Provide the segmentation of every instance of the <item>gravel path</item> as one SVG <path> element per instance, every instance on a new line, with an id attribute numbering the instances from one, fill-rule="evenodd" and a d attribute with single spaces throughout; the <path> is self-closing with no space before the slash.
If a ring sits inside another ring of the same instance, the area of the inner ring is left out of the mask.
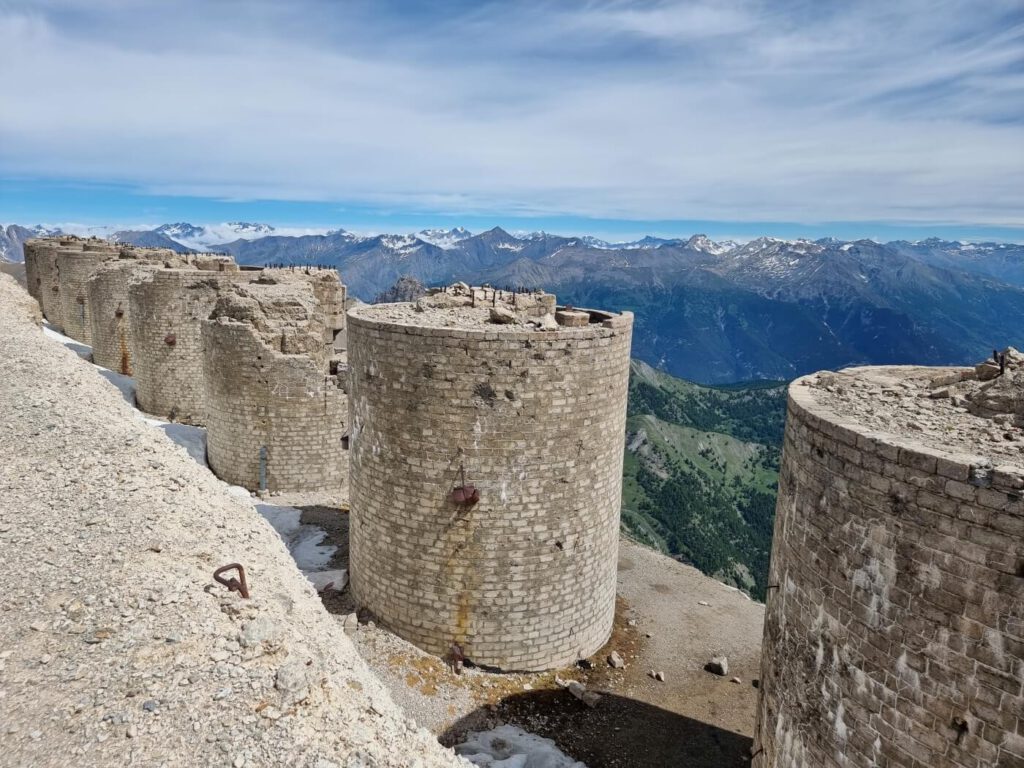
<path id="1" fill-rule="evenodd" d="M 0 766 L 76 766 L 269 765 L 426 768 L 461 764 L 399 711 L 295 566 L 281 540 L 247 500 L 229 495 L 225 486 L 162 434 L 136 419 L 119 392 L 92 367 L 39 331 L 37 306 L 11 278 L 0 275 L 0 444 L 4 450 L 0 489 Z M 248 601 L 212 582 L 214 568 L 236 561 L 245 564 L 252 597 Z"/>

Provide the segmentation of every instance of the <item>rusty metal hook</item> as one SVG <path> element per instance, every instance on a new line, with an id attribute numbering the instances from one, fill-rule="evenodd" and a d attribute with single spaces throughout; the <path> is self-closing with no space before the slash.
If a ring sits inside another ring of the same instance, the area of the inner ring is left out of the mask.
<path id="1" fill-rule="evenodd" d="M 243 598 L 248 599 L 249 595 L 245 573 L 243 566 L 238 563 L 231 563 L 215 570 L 213 574 L 214 580 L 226 587 L 230 591 L 238 591 Z M 231 571 L 236 569 L 238 573 L 238 578 L 232 577 L 226 578 L 221 575 L 227 572 Z"/>

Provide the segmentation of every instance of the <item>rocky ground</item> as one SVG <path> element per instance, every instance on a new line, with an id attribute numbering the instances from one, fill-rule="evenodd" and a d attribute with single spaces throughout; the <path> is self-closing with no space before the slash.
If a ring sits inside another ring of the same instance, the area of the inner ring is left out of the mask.
<path id="1" fill-rule="evenodd" d="M 668 766 L 707 768 L 749 765 L 756 704 L 764 608 L 740 592 L 645 547 L 623 539 L 620 547 L 617 614 L 614 633 L 607 646 L 591 659 L 591 668 L 578 667 L 537 674 L 490 674 L 470 669 L 457 676 L 439 659 L 422 652 L 375 624 L 368 615 L 357 621 L 350 613 L 356 609 L 346 594 L 325 596 L 325 603 L 355 642 L 356 648 L 406 712 L 449 744 L 460 743 L 467 732 L 509 723 L 553 740 L 569 755 L 593 768 L 661 768 Z M 347 516 L 342 510 L 304 507 L 303 521 L 321 526 L 328 532 L 327 542 L 339 547 L 330 568 L 347 567 Z M 572 679 L 600 695 L 596 708 L 585 705 L 564 687 Z M 715 656 L 726 656 L 729 669 L 724 676 L 707 671 L 704 666 Z M 619 654 L 625 666 L 618 670 L 607 663 L 612 652 Z M 651 676 L 662 672 L 663 681 Z"/>
<path id="2" fill-rule="evenodd" d="M 951 452 L 1000 461 L 1019 462 L 1024 450 L 1024 355 L 1012 348 L 1007 348 L 1003 373 L 993 360 L 984 361 L 973 368 L 943 368 L 907 366 L 869 366 L 816 374 L 800 379 L 798 385 L 809 387 L 815 399 L 854 423 Z"/>
<path id="3" fill-rule="evenodd" d="M 246 499 L 238 498 L 162 433 L 138 419 L 116 389 L 76 355 L 41 334 L 36 306 L 10 277 L 0 275 L 0 444 L 6 447 L 0 489 L 0 766 L 222 765 L 371 766 L 439 766 L 456 764 L 456 759 L 398 709 L 294 565 L 280 539 Z M 252 598 L 246 600 L 212 581 L 213 569 L 234 561 L 245 565 Z"/>

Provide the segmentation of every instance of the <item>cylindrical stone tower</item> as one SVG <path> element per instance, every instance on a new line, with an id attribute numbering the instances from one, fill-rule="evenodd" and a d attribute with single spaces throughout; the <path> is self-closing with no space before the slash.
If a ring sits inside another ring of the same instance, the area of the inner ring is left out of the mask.
<path id="1" fill-rule="evenodd" d="M 39 298 L 44 317 L 48 322 L 59 330 L 63 330 L 62 307 L 57 259 L 60 253 L 67 250 L 81 251 L 82 241 L 76 238 L 53 238 L 41 241 L 45 244 L 36 251 L 35 267 L 39 289 Z"/>
<path id="2" fill-rule="evenodd" d="M 1024 401 L 1024 359 L 1014 358 L 1002 377 L 997 366 L 979 366 L 979 374 L 998 377 L 983 383 L 971 369 L 863 368 L 804 377 L 791 384 L 768 590 L 753 768 L 828 768 L 870 766 L 945 768 L 1024 765 L 1024 468 L 1020 446 Z"/>
<path id="3" fill-rule="evenodd" d="M 609 637 L 614 615 L 622 469 L 632 315 L 585 311 L 558 313 L 565 327 L 545 312 L 554 298 L 476 290 L 471 306 L 465 287 L 459 296 L 444 292 L 412 304 L 361 306 L 349 311 L 348 336 L 351 419 L 350 472 L 350 562 L 353 597 L 402 637 L 437 656 L 459 651 L 476 664 L 507 670 L 539 670 L 567 665 L 596 652 Z"/>
<path id="4" fill-rule="evenodd" d="M 91 326 L 91 339 L 95 364 L 126 375 L 132 375 L 130 332 L 130 312 L 128 294 L 130 284 L 143 279 L 149 273 L 160 268 L 161 264 L 139 259 L 118 259 L 100 266 L 87 281 L 87 301 Z"/>
<path id="5" fill-rule="evenodd" d="M 42 300 L 41 279 L 38 265 L 44 257 L 44 252 L 53 247 L 53 241 L 49 239 L 27 239 L 23 245 L 24 260 L 26 276 L 26 283 L 29 294 L 42 306 Z"/>
<path id="6" fill-rule="evenodd" d="M 205 424 L 202 340 L 201 323 L 210 317 L 221 286 L 255 279 L 260 273 L 233 271 L 220 272 L 175 268 L 158 270 L 129 286 L 129 317 L 132 363 L 136 384 L 136 400 L 140 409 L 170 420 L 197 425 Z"/>
<path id="7" fill-rule="evenodd" d="M 102 263 L 118 257 L 118 247 L 106 243 L 100 244 L 86 241 L 82 250 L 61 249 L 57 257 L 57 266 L 61 307 L 60 315 L 64 335 L 86 344 L 91 344 L 92 329 L 85 283 Z"/>
<path id="8" fill-rule="evenodd" d="M 308 280 L 271 280 L 224 289 L 209 320 L 202 323 L 208 462 L 216 475 L 227 482 L 253 490 L 286 491 L 341 490 L 348 474 L 343 442 L 348 418 L 348 400 L 338 375 L 331 373 L 329 318 Z M 336 272 L 329 273 L 337 283 Z"/>

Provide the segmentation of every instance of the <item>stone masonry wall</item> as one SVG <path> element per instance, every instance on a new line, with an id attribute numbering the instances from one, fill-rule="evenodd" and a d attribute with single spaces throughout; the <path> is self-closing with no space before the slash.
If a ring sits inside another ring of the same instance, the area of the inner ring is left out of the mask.
<path id="1" fill-rule="evenodd" d="M 132 347 L 130 336 L 129 285 L 144 278 L 147 274 L 160 268 L 159 264 L 149 261 L 137 259 L 118 259 L 100 266 L 87 281 L 87 301 L 91 326 L 91 341 L 93 349 L 93 360 L 95 364 L 126 375 L 132 375 Z"/>
<path id="2" fill-rule="evenodd" d="M 445 656 L 456 641 L 473 662 L 509 670 L 536 670 L 568 665 L 595 652 L 608 639 L 614 614 L 622 468 L 632 316 L 628 313 L 583 327 L 543 332 L 488 326 L 472 329 L 432 328 L 373 320 L 371 306 L 351 310 L 348 317 L 351 419 L 350 478 L 350 549 L 351 583 L 355 599 L 399 635 L 431 653 Z M 472 507 L 455 506 L 450 496 L 464 464 L 466 482 L 480 489 L 480 501 Z"/>
<path id="3" fill-rule="evenodd" d="M 209 317 L 221 286 L 258 277 L 258 272 L 228 271 L 202 271 L 194 269 L 161 269 L 129 287 L 129 320 L 137 403 L 142 410 L 172 420 L 198 425 L 205 424 L 202 339 L 201 323 Z"/>
<path id="4" fill-rule="evenodd" d="M 39 262 L 44 256 L 43 252 L 50 247 L 49 241 L 45 239 L 30 239 L 25 241 L 23 248 L 26 277 L 26 285 L 30 296 L 42 306 L 41 280 L 38 267 Z"/>
<path id="5" fill-rule="evenodd" d="M 914 768 L 1024 767 L 1024 760 L 1024 470 L 1019 466 L 993 466 L 982 457 L 952 454 L 914 442 L 913 436 L 871 432 L 817 403 L 799 379 L 790 388 L 767 603 L 754 768 L 831 768 L 837 766 L 878 766 Z"/>
<path id="6" fill-rule="evenodd" d="M 341 489 L 347 477 L 347 460 L 342 442 L 348 419 L 348 399 L 336 375 L 331 375 L 325 349 L 323 308 L 318 306 L 309 282 L 285 286 L 296 298 L 295 302 L 282 301 L 283 312 L 289 315 L 289 324 L 268 333 L 261 317 L 248 318 L 248 307 L 240 306 L 237 296 L 221 297 L 211 319 L 202 324 L 208 460 L 214 473 L 227 482 L 253 490 L 261 490 L 261 478 L 269 491 L 312 491 Z M 261 295 L 263 286 L 251 285 L 237 291 L 245 297 Z"/>
<path id="7" fill-rule="evenodd" d="M 46 239 L 36 252 L 35 266 L 39 288 L 39 299 L 44 317 L 59 330 L 63 328 L 62 311 L 59 290 L 59 276 L 57 264 L 57 257 L 63 248 L 81 248 L 77 241 L 71 241 L 64 245 L 56 239 Z"/>
<path id="8" fill-rule="evenodd" d="M 117 258 L 118 250 L 112 246 L 101 247 L 93 244 L 86 244 L 82 251 L 62 249 L 57 257 L 57 267 L 59 287 L 61 325 L 64 334 L 85 344 L 91 344 L 92 329 L 86 290 L 86 282 L 103 262 Z"/>

